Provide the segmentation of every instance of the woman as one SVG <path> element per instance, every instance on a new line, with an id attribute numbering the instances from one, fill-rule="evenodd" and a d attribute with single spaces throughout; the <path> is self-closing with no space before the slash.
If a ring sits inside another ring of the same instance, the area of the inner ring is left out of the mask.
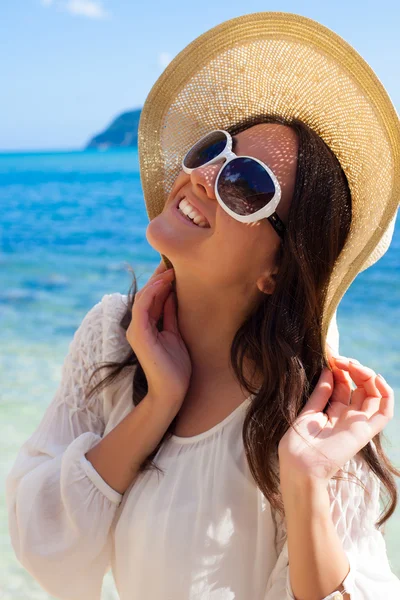
<path id="1" fill-rule="evenodd" d="M 221 38 L 229 49 L 247 50 L 255 61 L 265 40 L 287 40 L 293 25 L 293 45 L 308 28 L 340 45 L 335 34 L 308 19 L 283 13 L 256 13 L 221 24 L 203 35 L 173 60 L 147 98 L 139 129 L 141 174 L 150 221 L 147 240 L 164 258 L 145 287 L 126 296 L 110 293 L 88 312 L 73 338 L 63 368 L 62 382 L 38 429 L 23 446 L 7 479 L 10 534 L 18 560 L 52 596 L 63 599 L 99 599 L 103 575 L 111 565 L 121 599 L 386 600 L 400 596 L 400 581 L 392 574 L 381 531 L 374 526 L 379 516 L 379 491 L 383 482 L 392 500 L 378 527 L 388 519 L 396 507 L 396 484 L 392 474 L 399 475 L 381 448 L 381 431 L 393 416 L 393 389 L 370 368 L 335 355 L 339 346 L 333 319 L 338 301 L 358 271 L 385 252 L 381 228 L 394 220 L 390 188 L 386 196 L 371 196 L 367 220 L 362 193 L 368 183 L 356 167 L 374 154 L 363 139 L 359 151 L 351 145 L 356 131 L 353 112 L 336 141 L 340 161 L 324 139 L 302 119 L 265 113 L 256 116 L 250 102 L 249 83 L 229 87 L 229 78 L 247 71 L 231 68 L 244 58 L 229 54 L 228 72 L 218 62 L 219 90 L 233 89 L 238 105 L 246 97 L 248 115 L 223 121 L 224 110 L 214 86 L 212 48 L 215 60 L 223 57 Z M 201 60 L 207 64 L 209 87 L 191 85 L 193 96 L 179 94 L 178 78 L 195 67 L 195 74 L 204 77 Z M 89 370 L 100 361 L 113 369 L 89 391 Z M 270 61 L 271 82 L 282 82 L 293 68 Z M 287 46 L 286 54 L 306 67 L 314 61 L 300 60 L 301 47 Z M 333 125 L 326 101 L 314 114 Z M 366 128 L 360 97 L 349 101 Z M 251 47 L 246 36 L 260 25 L 267 28 L 255 36 Z M 188 109 L 193 106 L 203 115 L 202 123 Z M 281 90 L 282 107 L 293 101 Z M 264 72 L 251 62 L 251 76 Z M 323 41 L 315 42 L 315 62 Z"/>

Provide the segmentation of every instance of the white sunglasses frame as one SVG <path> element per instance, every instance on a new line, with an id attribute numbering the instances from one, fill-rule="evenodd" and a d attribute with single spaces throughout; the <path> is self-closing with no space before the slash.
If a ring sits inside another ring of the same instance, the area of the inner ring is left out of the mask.
<path id="1" fill-rule="evenodd" d="M 284 224 L 275 211 L 281 199 L 281 188 L 278 180 L 274 173 L 265 163 L 254 157 L 235 154 L 232 150 L 233 141 L 231 135 L 226 130 L 212 130 L 203 136 L 192 145 L 182 160 L 182 167 L 183 171 L 189 174 L 197 168 L 201 168 L 207 165 L 214 164 L 222 159 L 226 159 L 221 168 L 216 179 L 214 189 L 217 200 L 223 209 L 232 217 L 238 221 L 245 223 L 257 222 L 262 219 L 267 218 L 280 237 L 283 238 L 286 229 Z M 260 164 L 267 172 L 273 181 L 275 188 L 275 194 L 265 207 L 249 215 L 239 215 L 233 211 L 223 202 L 218 191 L 218 184 L 219 178 L 223 170 L 230 162 L 237 158 L 248 158 Z M 226 138 L 226 145 L 223 151 L 218 155 L 205 163 L 194 168 L 187 168 L 184 163 L 188 154 L 192 151 L 193 147 L 211 134 L 217 132 L 225 134 Z"/>

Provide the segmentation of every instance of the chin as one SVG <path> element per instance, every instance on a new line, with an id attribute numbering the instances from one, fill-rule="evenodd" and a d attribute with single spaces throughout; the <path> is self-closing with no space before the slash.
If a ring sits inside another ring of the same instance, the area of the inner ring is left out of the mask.
<path id="1" fill-rule="evenodd" d="M 148 225 L 146 231 L 146 238 L 150 246 L 157 252 L 166 256 L 178 252 L 182 252 L 182 249 L 178 247 L 176 232 L 171 230 L 166 223 L 162 221 L 162 213 L 154 218 Z"/>
<path id="2" fill-rule="evenodd" d="M 194 269 L 198 261 L 204 262 L 204 243 L 207 239 L 207 232 L 201 231 L 199 236 L 194 229 L 195 236 L 189 227 L 183 226 L 181 231 L 178 224 L 176 225 L 171 215 L 167 215 L 163 211 L 148 223 L 146 230 L 146 238 L 150 246 L 161 255 L 165 255 L 171 263 L 170 267 L 175 264 L 181 263 L 192 264 Z"/>

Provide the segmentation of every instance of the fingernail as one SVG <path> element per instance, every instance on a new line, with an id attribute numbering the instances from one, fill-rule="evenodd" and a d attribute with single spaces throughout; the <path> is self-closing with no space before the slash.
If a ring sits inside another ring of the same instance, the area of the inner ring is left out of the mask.
<path id="1" fill-rule="evenodd" d="M 384 381 L 386 381 L 384 377 L 380 373 L 376 376 L 379 377 Z"/>
<path id="2" fill-rule="evenodd" d="M 361 364 L 358 360 L 354 359 L 349 359 L 349 363 L 350 361 L 351 363 L 361 365 Z"/>

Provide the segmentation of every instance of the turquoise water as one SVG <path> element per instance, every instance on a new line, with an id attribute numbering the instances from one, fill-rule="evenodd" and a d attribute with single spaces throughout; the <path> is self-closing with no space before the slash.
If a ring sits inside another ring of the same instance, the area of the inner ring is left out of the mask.
<path id="1" fill-rule="evenodd" d="M 0 349 L 0 404 L 2 429 L 1 444 L 1 464 L 0 531 L 1 541 L 0 600 L 49 600 L 49 596 L 20 565 L 14 555 L 9 538 L 4 497 L 4 480 L 21 445 L 32 433 L 52 399 L 60 380 L 62 364 L 74 332 L 89 309 L 107 293 L 127 293 L 131 283 L 127 264 L 135 269 L 140 289 L 159 263 L 160 256 L 148 243 L 145 236 L 148 219 L 142 195 L 136 149 L 119 150 L 51 153 L 0 154 Z M 398 407 L 400 400 L 400 282 L 399 277 L 400 235 L 397 223 L 391 248 L 376 265 L 359 275 L 342 301 L 338 311 L 341 354 L 355 358 L 384 375 L 395 391 Z M 400 577 L 400 506 L 386 527 L 388 555 L 394 572 Z M 385 429 L 386 451 L 396 466 L 400 468 L 400 442 L 397 433 L 400 422 L 397 408 L 394 418 Z M 109 572 L 104 579 L 103 598 L 108 600 L 118 598 Z"/>

